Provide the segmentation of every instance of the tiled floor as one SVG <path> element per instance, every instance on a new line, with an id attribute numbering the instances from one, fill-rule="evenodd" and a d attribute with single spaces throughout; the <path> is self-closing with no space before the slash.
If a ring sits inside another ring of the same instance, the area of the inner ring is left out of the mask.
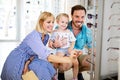
<path id="1" fill-rule="evenodd" d="M 73 73 L 72 75 L 72 69 L 71 69 L 65 72 L 65 80 L 72 80 Z M 85 71 L 83 72 L 82 72 L 84 79 L 85 80 L 90 80 L 90 75 Z"/>

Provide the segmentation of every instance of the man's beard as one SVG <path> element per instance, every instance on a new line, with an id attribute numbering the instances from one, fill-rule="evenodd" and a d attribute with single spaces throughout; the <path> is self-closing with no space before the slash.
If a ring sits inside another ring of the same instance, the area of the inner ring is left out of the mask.
<path id="1" fill-rule="evenodd" d="M 73 26 L 77 28 L 81 29 L 82 27 L 83 22 L 77 21 L 75 22 L 73 22 Z"/>

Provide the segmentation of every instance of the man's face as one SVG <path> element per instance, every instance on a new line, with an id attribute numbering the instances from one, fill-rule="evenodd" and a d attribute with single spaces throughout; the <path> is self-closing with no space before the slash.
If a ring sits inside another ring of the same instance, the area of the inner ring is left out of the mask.
<path id="1" fill-rule="evenodd" d="M 72 16 L 71 14 L 72 20 L 72 26 L 76 27 L 77 28 L 81 28 L 81 27 L 85 20 L 85 11 L 83 10 L 75 10 L 73 14 Z"/>

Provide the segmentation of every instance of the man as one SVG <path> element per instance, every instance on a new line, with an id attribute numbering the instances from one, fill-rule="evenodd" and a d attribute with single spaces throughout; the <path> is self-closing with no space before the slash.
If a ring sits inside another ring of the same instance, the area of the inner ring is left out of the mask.
<path id="1" fill-rule="evenodd" d="M 91 53 L 92 43 L 92 37 L 91 30 L 86 27 L 88 26 L 84 25 L 84 23 L 86 14 L 86 10 L 83 6 L 79 5 L 76 5 L 72 7 L 71 10 L 71 15 L 72 21 L 70 21 L 68 25 L 68 29 L 71 30 L 76 38 L 76 40 L 75 44 L 74 49 L 80 50 L 84 50 L 83 49 L 86 45 L 88 48 L 88 53 Z M 86 55 L 82 54 L 84 55 L 80 55 L 78 58 L 78 59 L 80 66 L 79 65 L 80 69 L 84 69 L 80 67 L 82 66 L 80 65 L 82 65 L 86 66 L 84 70 L 80 70 L 79 74 L 78 75 L 78 80 L 84 80 L 82 75 L 81 71 L 83 71 L 90 68 L 90 64 L 86 63 L 85 61 L 86 61 L 85 59 Z M 54 45 L 55 47 L 59 47 L 62 46 L 62 42 L 64 39 L 62 40 L 55 40 L 55 44 Z M 58 80 L 65 80 L 64 73 L 58 73 Z"/>

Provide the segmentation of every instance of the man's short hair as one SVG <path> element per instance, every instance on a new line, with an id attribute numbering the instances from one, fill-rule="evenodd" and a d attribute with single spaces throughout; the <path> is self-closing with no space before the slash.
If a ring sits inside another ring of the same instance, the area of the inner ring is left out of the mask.
<path id="1" fill-rule="evenodd" d="M 76 5 L 72 7 L 71 10 L 71 15 L 73 15 L 74 11 L 77 10 L 84 10 L 86 15 L 86 10 L 84 6 L 80 5 Z"/>

